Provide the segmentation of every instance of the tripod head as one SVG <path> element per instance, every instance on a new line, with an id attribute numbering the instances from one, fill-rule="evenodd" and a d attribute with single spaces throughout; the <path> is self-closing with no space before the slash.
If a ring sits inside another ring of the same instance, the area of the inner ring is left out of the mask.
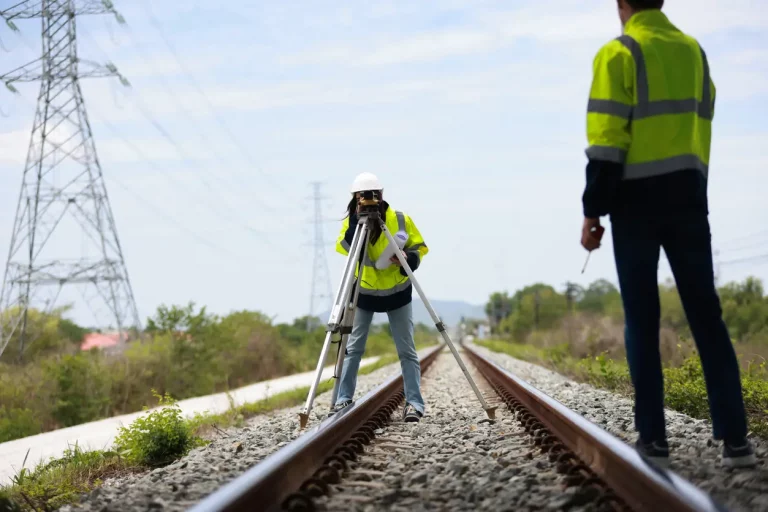
<path id="1" fill-rule="evenodd" d="M 377 221 L 380 217 L 380 209 L 381 195 L 380 191 L 374 190 L 361 191 L 361 196 L 359 202 L 359 210 L 358 215 L 362 222 L 364 218 L 369 221 Z"/>

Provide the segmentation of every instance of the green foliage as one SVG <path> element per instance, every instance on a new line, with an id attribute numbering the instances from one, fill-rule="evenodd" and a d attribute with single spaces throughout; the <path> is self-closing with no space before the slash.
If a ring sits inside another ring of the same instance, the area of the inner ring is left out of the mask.
<path id="1" fill-rule="evenodd" d="M 3 406 L 0 406 L 0 443 L 36 434 L 40 432 L 41 424 L 33 410 L 26 408 L 13 408 L 7 409 Z"/>
<path id="2" fill-rule="evenodd" d="M 102 417 L 108 410 L 110 400 L 109 395 L 109 377 L 104 366 L 100 362 L 100 358 L 98 352 L 88 352 L 75 355 L 66 355 L 57 361 L 53 360 L 47 361 L 44 368 L 45 378 L 49 378 L 56 384 L 55 401 L 52 414 L 56 421 L 63 426 L 72 426 Z"/>
<path id="3" fill-rule="evenodd" d="M 118 476 L 130 470 L 134 469 L 115 453 L 108 451 L 84 451 L 76 445 L 67 449 L 61 457 L 40 463 L 33 471 L 23 467 L 13 478 L 11 486 L 0 489 L 0 510 L 54 510 L 78 500 L 81 495 L 90 491 L 99 485 L 106 478 Z M 11 503 L 15 503 L 16 508 L 3 509 L 3 496 Z"/>
<path id="4" fill-rule="evenodd" d="M 144 416 L 138 418 L 127 427 L 120 427 L 118 435 L 114 442 L 115 449 L 128 461 L 137 465 L 153 467 L 163 466 L 185 455 L 189 450 L 201 441 L 191 434 L 189 425 L 182 416 L 180 406 L 168 395 L 162 396 L 153 391 L 158 401 L 160 408 L 149 412 Z"/>
<path id="5" fill-rule="evenodd" d="M 553 330 L 575 313 L 605 318 L 617 323 L 623 322 L 623 309 L 620 292 L 615 285 L 604 279 L 598 279 L 585 288 L 573 283 L 566 283 L 561 293 L 549 285 L 538 283 L 520 289 L 510 297 L 507 293 L 494 292 L 489 298 L 485 310 L 497 335 L 518 341 L 524 341 L 537 331 Z M 739 283 L 728 283 L 718 289 L 723 311 L 723 317 L 731 335 L 737 342 L 768 346 L 768 297 L 760 280 L 752 276 Z M 690 337 L 688 322 L 674 281 L 670 280 L 659 284 L 659 299 L 661 307 L 661 326 L 685 337 Z"/>
<path id="6" fill-rule="evenodd" d="M 607 389 L 629 397 L 633 396 L 633 389 L 626 360 L 611 359 L 605 352 L 582 358 L 574 358 L 568 355 L 569 347 L 563 345 L 551 348 L 541 348 L 530 345 L 494 340 L 474 342 L 491 350 L 508 354 L 514 357 L 544 366 L 582 382 L 588 383 L 596 387 Z M 664 368 L 665 406 L 698 419 L 710 419 L 709 406 L 703 371 L 698 354 L 694 352 L 687 356 L 679 366 L 669 366 Z M 757 435 L 768 439 L 768 370 L 764 359 L 761 363 L 748 365 L 747 371 L 742 372 L 741 381 L 750 430 Z"/>
<path id="7" fill-rule="evenodd" d="M 565 315 L 568 309 L 568 305 L 565 295 L 557 293 L 550 285 L 536 284 L 518 291 L 513 298 L 514 311 L 500 325 L 501 332 L 508 333 L 515 339 L 520 339 L 535 329 L 549 329 L 554 327 Z"/>
<path id="8" fill-rule="evenodd" d="M 490 321 L 492 329 L 496 330 L 504 319 L 508 317 L 513 312 L 513 302 L 506 292 L 501 293 L 497 292 L 492 294 L 488 302 L 485 307 L 485 312 Z"/>
<path id="9" fill-rule="evenodd" d="M 236 311 L 222 317 L 210 314 L 205 308 L 190 303 L 184 306 L 161 306 L 147 322 L 147 334 L 141 338 L 133 336 L 121 353 L 103 353 L 99 350 L 80 352 L 70 338 L 63 339 L 19 365 L 14 357 L 0 365 L 0 441 L 6 441 L 88 421 L 141 410 L 156 401 L 151 390 L 181 399 L 234 389 L 254 382 L 315 369 L 326 330 L 320 323 L 312 330 L 307 330 L 307 318 L 301 318 L 287 324 L 273 325 L 271 319 L 262 313 L 253 311 Z M 394 354 L 395 350 L 388 325 L 372 325 L 367 343 L 365 356 Z M 48 316 L 32 315 L 34 322 L 44 319 L 50 334 L 66 332 L 78 337 L 84 330 L 57 314 Z M 417 346 L 435 342 L 436 330 L 424 325 L 415 325 L 414 336 Z M 32 351 L 39 339 L 29 346 Z"/>
<path id="10" fill-rule="evenodd" d="M 0 512 L 21 512 L 22 510 L 20 506 L 16 503 L 10 493 L 10 492 L 0 489 Z"/>
<path id="11" fill-rule="evenodd" d="M 306 387 L 273 395 L 267 399 L 237 407 L 231 404 L 230 410 L 214 415 L 197 415 L 190 419 L 182 419 L 179 413 L 178 406 L 171 397 L 153 393 L 160 405 L 160 409 L 151 411 L 145 416 L 139 418 L 126 428 L 122 428 L 112 451 L 83 451 L 76 446 L 65 451 L 62 457 L 41 463 L 33 470 L 22 468 L 13 479 L 12 485 L 0 489 L 0 512 L 17 512 L 29 510 L 50 510 L 78 501 L 79 497 L 99 486 L 107 478 L 152 467 L 164 465 L 185 454 L 191 448 L 205 443 L 198 435 L 210 428 L 225 427 L 242 424 L 245 418 L 303 402 L 308 391 Z M 396 354 L 390 354 L 380 358 L 376 363 L 361 368 L 359 372 L 362 376 L 398 361 Z M 318 394 L 332 389 L 333 381 L 321 382 Z"/>
<path id="12" fill-rule="evenodd" d="M 71 353 L 77 350 L 85 335 L 89 330 L 81 327 L 62 316 L 70 310 L 72 306 L 64 306 L 49 312 L 44 312 L 34 309 L 27 310 L 27 334 L 23 354 L 20 354 L 20 329 L 17 329 L 0 357 L 0 361 L 9 364 L 14 363 L 33 361 L 46 356 L 64 353 Z M 0 315 L 18 315 L 18 307 L 5 311 L 0 311 Z"/>
<path id="13" fill-rule="evenodd" d="M 621 303 L 621 297 L 618 288 L 608 281 L 604 279 L 599 279 L 588 286 L 580 297 L 577 297 L 576 303 L 576 307 L 578 311 L 600 314 L 613 317 L 620 317 L 622 308 Z"/>

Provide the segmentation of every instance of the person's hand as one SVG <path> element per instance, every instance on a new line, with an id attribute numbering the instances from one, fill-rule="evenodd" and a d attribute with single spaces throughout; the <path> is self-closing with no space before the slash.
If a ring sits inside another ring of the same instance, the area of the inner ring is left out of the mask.
<path id="1" fill-rule="evenodd" d="M 585 218 L 583 223 L 581 243 L 584 248 L 590 252 L 600 247 L 604 229 L 600 224 L 599 218 Z"/>
<path id="2" fill-rule="evenodd" d="M 400 262 L 396 255 L 394 255 L 390 258 L 390 262 L 399 266 L 403 266 L 400 263 Z M 402 254 L 407 260 L 407 256 L 405 252 L 401 250 Z"/>

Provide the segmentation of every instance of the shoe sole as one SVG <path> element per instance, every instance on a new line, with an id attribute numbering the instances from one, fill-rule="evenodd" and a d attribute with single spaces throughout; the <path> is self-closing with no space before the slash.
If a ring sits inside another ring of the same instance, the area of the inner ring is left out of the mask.
<path id="1" fill-rule="evenodd" d="M 670 466 L 670 461 L 669 457 L 654 457 L 645 455 L 644 457 L 658 466 L 668 470 Z"/>
<path id="2" fill-rule="evenodd" d="M 728 457 L 722 459 L 722 466 L 729 468 L 740 468 L 753 467 L 757 465 L 757 460 L 754 454 L 747 455 L 738 457 Z"/>

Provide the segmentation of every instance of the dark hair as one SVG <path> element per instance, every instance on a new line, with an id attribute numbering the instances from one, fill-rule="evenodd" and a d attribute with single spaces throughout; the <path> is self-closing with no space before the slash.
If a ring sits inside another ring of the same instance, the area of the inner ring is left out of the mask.
<path id="1" fill-rule="evenodd" d="M 354 216 L 356 219 L 356 212 L 358 201 L 354 194 L 347 206 L 346 214 L 344 218 L 348 217 L 352 218 Z M 381 234 L 381 227 L 377 224 L 371 229 L 370 238 L 370 243 L 375 244 L 378 240 Z M 382 199 L 379 205 L 380 216 L 385 219 L 386 217 L 386 213 L 389 207 L 388 203 Z"/>
<path id="2" fill-rule="evenodd" d="M 635 10 L 658 9 L 662 9 L 665 0 L 625 0 L 629 6 Z"/>

